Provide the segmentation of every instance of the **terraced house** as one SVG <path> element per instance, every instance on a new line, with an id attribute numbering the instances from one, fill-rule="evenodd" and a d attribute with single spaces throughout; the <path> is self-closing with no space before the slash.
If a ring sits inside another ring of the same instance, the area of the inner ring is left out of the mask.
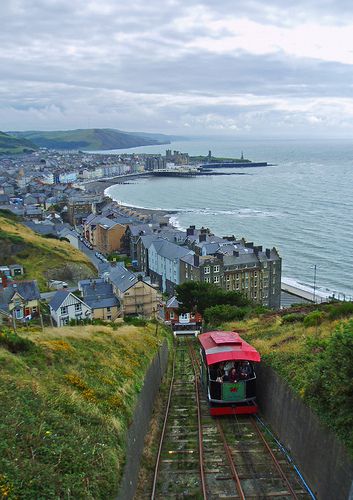
<path id="1" fill-rule="evenodd" d="M 106 255 L 111 253 L 114 251 L 120 251 L 122 244 L 122 238 L 126 230 L 126 226 L 106 217 L 99 215 L 95 215 L 91 214 L 86 220 L 84 224 L 84 233 L 85 237 L 91 244 L 93 248 Z"/>
<path id="2" fill-rule="evenodd" d="M 278 309 L 280 305 L 281 285 L 281 259 L 276 248 L 263 250 L 261 246 L 256 246 L 251 242 L 247 242 L 243 239 L 238 240 L 232 236 L 221 238 L 216 236 L 205 230 L 201 230 L 196 237 L 189 238 L 189 244 L 195 251 L 195 256 L 186 255 L 180 259 L 180 283 L 191 280 L 213 283 L 226 290 L 239 292 L 255 302 L 270 308 Z"/>
<path id="3" fill-rule="evenodd" d="M 159 239 L 152 242 L 149 248 L 149 274 L 153 283 L 157 283 L 160 289 L 164 292 L 171 294 L 173 293 L 176 286 L 181 283 L 180 278 L 180 262 L 183 257 L 194 254 L 194 252 L 188 248 L 180 246 L 163 239 Z"/>

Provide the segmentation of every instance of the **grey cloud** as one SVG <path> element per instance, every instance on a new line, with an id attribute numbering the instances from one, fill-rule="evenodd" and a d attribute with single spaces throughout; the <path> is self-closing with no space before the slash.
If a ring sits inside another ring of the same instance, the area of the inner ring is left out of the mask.
<path id="1" fill-rule="evenodd" d="M 185 122 L 192 126 L 190 130 L 199 132 L 208 127 L 225 125 L 241 128 L 245 125 L 255 130 L 272 128 L 275 132 L 291 115 L 293 128 L 312 127 L 305 112 L 288 112 L 271 109 L 271 96 L 287 100 L 289 106 L 294 99 L 350 97 L 353 83 L 352 66 L 291 57 L 279 52 L 263 56 L 238 51 L 233 54 L 210 54 L 203 50 L 188 48 L 188 42 L 197 36 L 218 36 L 208 32 L 209 26 L 202 24 L 202 12 L 212 12 L 215 20 L 227 18 L 227 14 L 246 16 L 260 23 L 289 24 L 303 19 L 312 20 L 318 15 L 334 19 L 337 24 L 353 19 L 353 5 L 347 2 L 288 1 L 285 6 L 278 0 L 268 2 L 223 0 L 217 3 L 212 0 L 194 1 L 151 1 L 133 0 L 129 3 L 111 0 L 9 0 L 2 9 L 2 28 L 0 32 L 0 112 L 1 116 L 0 129 L 51 128 L 65 128 L 89 126 L 109 126 L 124 129 L 141 129 L 182 133 Z M 230 101 L 233 95 L 254 95 L 254 103 L 241 104 Z M 193 8 L 200 12 L 200 22 L 188 28 L 187 19 Z M 320 123 L 326 124 L 324 115 Z"/>

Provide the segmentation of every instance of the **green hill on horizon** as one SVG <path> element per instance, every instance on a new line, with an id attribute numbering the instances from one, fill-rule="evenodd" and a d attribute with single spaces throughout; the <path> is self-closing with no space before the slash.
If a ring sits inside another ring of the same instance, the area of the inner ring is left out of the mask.
<path id="1" fill-rule="evenodd" d="M 164 144 L 170 144 L 170 138 L 161 134 L 156 134 L 125 132 L 113 129 L 101 129 L 95 128 L 93 129 L 81 129 L 62 131 L 15 131 L 10 133 L 18 138 L 25 139 L 32 142 L 38 147 L 44 147 L 49 149 L 68 150 L 100 150 L 121 149 L 142 146 Z"/>
<path id="2" fill-rule="evenodd" d="M 16 137 L 7 133 L 0 132 L 0 154 L 17 154 L 26 153 L 34 151 L 39 148 L 33 142 L 24 137 Z"/>

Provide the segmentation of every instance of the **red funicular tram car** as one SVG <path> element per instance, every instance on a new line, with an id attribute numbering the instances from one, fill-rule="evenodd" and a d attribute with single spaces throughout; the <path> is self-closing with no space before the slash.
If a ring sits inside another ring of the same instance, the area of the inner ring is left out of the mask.
<path id="1" fill-rule="evenodd" d="M 202 386 L 207 395 L 210 408 L 210 414 L 214 416 L 234 414 L 252 414 L 258 411 L 256 400 L 256 375 L 252 364 L 260 361 L 260 356 L 256 349 L 242 339 L 237 332 L 212 331 L 199 335 L 198 338 L 201 344 L 201 380 Z"/>

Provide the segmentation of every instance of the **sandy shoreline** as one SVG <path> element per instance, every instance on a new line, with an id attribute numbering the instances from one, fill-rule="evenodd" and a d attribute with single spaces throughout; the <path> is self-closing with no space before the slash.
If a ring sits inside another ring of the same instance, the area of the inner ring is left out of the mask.
<path id="1" fill-rule="evenodd" d="M 109 195 L 105 194 L 105 196 L 111 199 L 118 208 L 120 213 L 129 217 L 135 217 L 137 221 L 149 223 L 168 223 L 171 216 L 177 213 L 177 211 L 170 211 L 159 209 L 153 209 L 143 208 L 126 205 L 121 204 L 111 198 Z M 130 177 L 121 176 L 101 181 L 93 181 L 85 184 L 85 190 L 87 193 L 104 194 L 106 189 L 117 184 L 124 184 L 129 183 L 129 181 L 142 176 Z"/>

